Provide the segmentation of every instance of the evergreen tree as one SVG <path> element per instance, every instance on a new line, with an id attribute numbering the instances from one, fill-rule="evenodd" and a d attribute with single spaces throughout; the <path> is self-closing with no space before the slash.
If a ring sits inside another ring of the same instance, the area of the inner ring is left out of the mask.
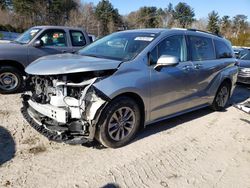
<path id="1" fill-rule="evenodd" d="M 190 6 L 183 2 L 181 2 L 177 4 L 174 9 L 173 14 L 174 19 L 177 21 L 180 26 L 180 27 L 185 28 L 186 28 L 191 25 L 194 21 L 194 17 L 195 15 L 194 11 Z"/>
<path id="2" fill-rule="evenodd" d="M 155 7 L 143 7 L 139 9 L 139 18 L 138 22 L 140 23 L 140 27 L 147 28 L 153 28 L 157 27 L 159 23 L 158 21 L 157 8 Z"/>
<path id="3" fill-rule="evenodd" d="M 71 10 L 76 8 L 78 6 L 77 5 L 76 1 L 72 0 L 13 0 L 13 8 L 15 12 L 21 16 L 31 19 L 32 19 L 31 24 L 31 25 L 46 24 L 57 25 L 61 25 L 65 23 L 69 17 L 70 12 Z"/>
<path id="4" fill-rule="evenodd" d="M 119 14 L 117 9 L 114 9 L 113 5 L 107 0 L 101 0 L 97 5 L 95 12 L 96 17 L 99 22 L 99 26 L 100 32 L 99 30 L 99 35 L 103 36 L 108 34 L 114 30 L 113 26 L 114 27 L 117 27 L 116 23 L 117 24 L 121 22 L 121 18 Z M 110 24 L 112 25 L 112 29 L 109 28 Z"/>
<path id="5" fill-rule="evenodd" d="M 213 11 L 210 13 L 209 13 L 208 17 L 208 21 L 207 30 L 213 33 L 218 35 L 220 31 L 219 26 L 219 16 L 217 12 Z"/>

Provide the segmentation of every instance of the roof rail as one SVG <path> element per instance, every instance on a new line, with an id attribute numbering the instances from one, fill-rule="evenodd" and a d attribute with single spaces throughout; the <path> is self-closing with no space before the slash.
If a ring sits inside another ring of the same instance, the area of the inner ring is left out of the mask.
<path id="1" fill-rule="evenodd" d="M 205 31 L 197 29 L 190 28 L 186 30 L 191 31 L 193 31 L 198 32 L 196 31 L 205 33 L 209 34 L 223 38 L 223 36 L 221 35 L 210 32 Z"/>

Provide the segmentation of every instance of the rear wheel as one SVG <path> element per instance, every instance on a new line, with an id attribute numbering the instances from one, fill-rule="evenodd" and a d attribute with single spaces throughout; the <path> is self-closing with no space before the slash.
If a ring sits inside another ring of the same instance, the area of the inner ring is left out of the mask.
<path id="1" fill-rule="evenodd" d="M 213 110 L 218 111 L 223 110 L 226 106 L 228 102 L 228 100 L 230 96 L 230 90 L 231 88 L 229 83 L 225 82 L 223 83 L 222 83 L 217 92 L 211 107 L 212 107 Z"/>
<path id="2" fill-rule="evenodd" d="M 0 93 L 4 94 L 8 94 L 17 92 L 21 89 L 23 81 L 23 78 L 21 72 L 15 68 L 10 66 L 3 66 L 5 67 L 0 67 Z"/>
<path id="3" fill-rule="evenodd" d="M 107 147 L 116 148 L 123 146 L 130 142 L 134 137 L 140 126 L 141 116 L 139 108 L 137 104 L 133 99 L 126 97 L 120 97 L 112 101 L 108 105 L 104 110 L 101 115 L 99 123 L 96 136 L 97 140 L 102 144 Z"/>

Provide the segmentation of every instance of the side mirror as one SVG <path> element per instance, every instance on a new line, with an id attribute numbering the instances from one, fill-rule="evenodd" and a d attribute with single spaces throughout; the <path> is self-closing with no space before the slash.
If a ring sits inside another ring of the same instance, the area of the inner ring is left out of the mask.
<path id="1" fill-rule="evenodd" d="M 38 48 L 43 46 L 44 45 L 42 40 L 36 40 L 33 45 L 34 47 Z"/>
<path id="2" fill-rule="evenodd" d="M 179 64 L 179 59 L 177 57 L 169 55 L 163 55 L 158 59 L 157 63 L 154 68 L 156 69 L 162 67 L 170 66 L 174 66 L 178 64 Z"/>

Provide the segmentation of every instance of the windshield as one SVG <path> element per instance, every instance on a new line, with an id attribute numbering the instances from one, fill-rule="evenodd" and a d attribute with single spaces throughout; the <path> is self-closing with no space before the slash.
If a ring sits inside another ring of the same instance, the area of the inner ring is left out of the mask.
<path id="1" fill-rule="evenodd" d="M 245 50 L 247 51 L 243 51 L 245 52 L 240 55 L 240 59 L 245 60 L 250 60 L 250 50 Z"/>
<path id="2" fill-rule="evenodd" d="M 22 44 L 26 44 L 28 43 L 38 34 L 41 29 L 36 28 L 32 28 L 28 30 L 18 37 L 18 38 L 14 41 Z"/>
<path id="3" fill-rule="evenodd" d="M 79 51 L 79 54 L 89 56 L 104 58 L 118 60 L 124 61 L 128 61 L 134 58 L 147 46 L 156 38 L 156 34 L 137 32 L 129 33 L 122 32 L 118 33 L 115 33 L 107 36 L 101 39 L 100 39 Z"/>

